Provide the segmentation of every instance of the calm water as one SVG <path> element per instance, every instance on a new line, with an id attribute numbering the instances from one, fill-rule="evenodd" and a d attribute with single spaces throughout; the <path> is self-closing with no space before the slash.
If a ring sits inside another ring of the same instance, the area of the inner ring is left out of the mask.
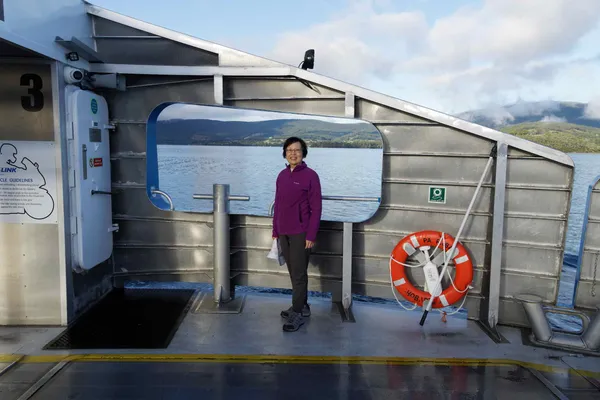
<path id="1" fill-rule="evenodd" d="M 267 216 L 275 194 L 275 181 L 278 173 L 286 166 L 279 147 L 196 146 L 158 146 L 159 186 L 171 196 L 176 210 L 202 212 L 213 212 L 212 200 L 193 200 L 193 194 L 212 194 L 212 183 L 229 183 L 231 194 L 250 196 L 250 201 L 246 202 L 235 201 L 231 203 L 231 214 L 238 214 Z M 319 172 L 323 195 L 342 196 L 381 197 L 382 149 L 329 149 L 318 148 L 310 149 L 306 162 L 308 166 Z M 360 222 L 370 218 L 377 210 L 378 202 L 323 201 L 323 220 L 335 221 Z"/>
<path id="2" fill-rule="evenodd" d="M 231 202 L 231 214 L 268 215 L 270 205 L 274 198 L 276 176 L 286 165 L 278 147 L 159 146 L 158 152 L 160 188 L 171 195 L 176 210 L 202 212 L 212 212 L 212 201 L 192 199 L 194 193 L 212 194 L 212 182 L 230 183 L 231 194 L 251 196 L 250 202 Z M 381 197 L 382 149 L 310 149 L 306 163 L 320 173 L 323 194 L 331 196 L 354 196 Z M 566 252 L 574 255 L 578 252 L 588 187 L 600 173 L 600 154 L 570 154 L 576 166 L 571 211 L 568 224 Z M 358 222 L 368 219 L 377 211 L 378 203 L 323 201 L 323 220 Z M 571 306 L 574 287 L 575 270 L 565 266 L 562 274 L 559 295 L 559 305 Z M 577 326 L 572 319 L 553 318 L 555 324 Z"/>

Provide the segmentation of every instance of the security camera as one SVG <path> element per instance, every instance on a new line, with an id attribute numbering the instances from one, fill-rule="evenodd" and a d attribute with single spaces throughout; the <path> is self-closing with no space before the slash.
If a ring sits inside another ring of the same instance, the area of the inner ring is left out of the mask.
<path id="1" fill-rule="evenodd" d="M 80 70 L 72 67 L 67 66 L 64 70 L 64 76 L 66 83 L 71 84 L 79 83 L 83 81 L 84 75 L 83 71 Z"/>

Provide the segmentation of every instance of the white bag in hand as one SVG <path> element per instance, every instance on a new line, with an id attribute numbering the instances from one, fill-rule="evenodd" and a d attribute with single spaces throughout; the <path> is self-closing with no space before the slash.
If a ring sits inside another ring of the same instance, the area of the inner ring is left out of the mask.
<path id="1" fill-rule="evenodd" d="M 270 251 L 267 255 L 267 258 L 271 259 L 276 260 L 278 261 L 280 266 L 281 266 L 285 264 L 285 260 L 282 253 L 280 244 L 279 243 L 279 239 L 274 239 L 273 242 L 272 247 Z"/>

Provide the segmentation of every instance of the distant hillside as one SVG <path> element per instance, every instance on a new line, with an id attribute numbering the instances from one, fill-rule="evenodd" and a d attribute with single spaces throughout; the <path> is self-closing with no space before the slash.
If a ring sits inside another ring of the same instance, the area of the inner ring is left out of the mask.
<path id="1" fill-rule="evenodd" d="M 298 119 L 288 119 L 251 122 L 237 121 L 224 121 L 203 119 L 199 120 L 185 119 L 176 119 L 158 122 L 157 144 L 186 145 L 215 145 L 262 146 L 280 146 L 288 136 L 298 136 L 304 139 L 311 147 L 344 147 L 367 148 L 382 148 L 382 141 L 380 133 L 367 124 L 358 124 L 354 123 L 344 124 L 332 123 L 318 120 Z"/>
<path id="2" fill-rule="evenodd" d="M 586 115 L 586 109 L 589 104 L 583 103 L 548 101 L 543 101 L 541 102 L 519 102 L 511 105 L 499 107 L 493 107 L 465 112 L 457 115 L 460 118 L 485 126 L 496 129 L 503 126 L 510 125 L 515 125 L 530 122 L 562 122 L 600 128 L 600 119 L 593 119 Z"/>
<path id="3" fill-rule="evenodd" d="M 592 119 L 586 111 L 588 104 L 584 103 L 546 101 L 542 102 L 519 102 L 512 105 L 501 107 L 493 107 L 461 113 L 457 117 L 485 126 L 495 129 L 568 153 L 600 153 L 600 119 Z"/>
<path id="4" fill-rule="evenodd" d="M 600 153 L 600 128 L 594 128 L 580 125 L 565 123 L 538 122 L 534 123 L 525 123 L 506 126 L 499 130 L 536 143 L 550 147 L 566 153 Z"/>

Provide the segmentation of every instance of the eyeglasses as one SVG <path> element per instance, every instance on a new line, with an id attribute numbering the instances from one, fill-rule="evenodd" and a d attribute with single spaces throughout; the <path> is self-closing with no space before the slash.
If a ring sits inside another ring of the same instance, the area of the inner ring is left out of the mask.
<path id="1" fill-rule="evenodd" d="M 293 153 L 300 153 L 303 151 L 300 149 L 286 149 L 286 153 L 290 154 Z"/>

